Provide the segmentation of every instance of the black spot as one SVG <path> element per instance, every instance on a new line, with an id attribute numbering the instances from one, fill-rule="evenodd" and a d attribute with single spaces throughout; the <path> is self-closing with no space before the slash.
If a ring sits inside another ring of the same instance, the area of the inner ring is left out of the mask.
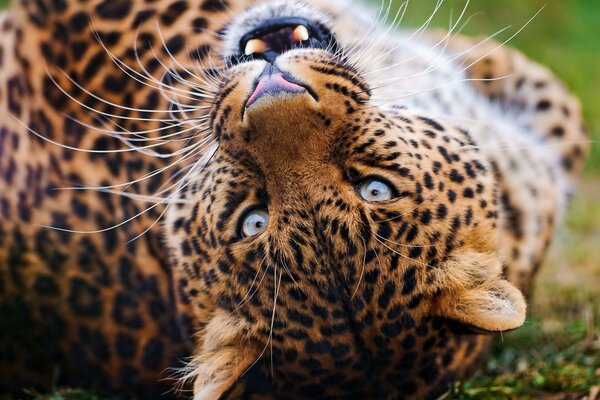
<path id="1" fill-rule="evenodd" d="M 164 51 L 172 55 L 175 55 L 181 51 L 185 46 L 185 38 L 183 35 L 179 34 L 166 41 L 164 45 Z"/>
<path id="2" fill-rule="evenodd" d="M 573 161 L 568 157 L 566 156 L 561 158 L 561 164 L 565 170 L 570 171 L 573 169 Z"/>
<path id="3" fill-rule="evenodd" d="M 286 362 L 291 363 L 295 362 L 298 356 L 298 352 L 296 350 L 290 349 L 292 350 L 287 350 L 284 355 Z"/>
<path id="4" fill-rule="evenodd" d="M 224 11 L 225 10 L 229 7 L 228 2 L 227 0 L 206 0 L 202 3 L 201 8 L 202 10 L 212 12 Z"/>
<path id="5" fill-rule="evenodd" d="M 85 81 L 88 81 L 95 77 L 102 66 L 106 65 L 106 52 L 103 50 L 101 50 L 89 60 L 83 72 L 83 77 Z"/>
<path id="6" fill-rule="evenodd" d="M 146 9 L 148 10 L 143 10 L 137 13 L 132 24 L 132 27 L 136 29 L 139 27 L 156 13 L 156 11 L 151 9 Z"/>
<path id="7" fill-rule="evenodd" d="M 474 191 L 470 188 L 465 188 L 463 192 L 463 196 L 466 198 L 474 198 Z"/>
<path id="8" fill-rule="evenodd" d="M 447 195 L 449 200 L 451 203 L 455 203 L 457 197 L 456 193 L 452 190 L 448 190 L 448 191 Z"/>
<path id="9" fill-rule="evenodd" d="M 415 225 L 411 225 L 411 226 L 408 232 L 407 233 L 405 240 L 408 243 L 412 242 L 417 236 L 418 234 L 418 227 Z"/>
<path id="10" fill-rule="evenodd" d="M 439 220 L 443 220 L 447 217 L 448 213 L 448 209 L 446 205 L 441 203 L 438 205 L 437 212 L 437 217 Z"/>
<path id="11" fill-rule="evenodd" d="M 176 1 L 169 6 L 165 12 L 161 17 L 161 22 L 167 26 L 169 26 L 176 22 L 177 19 L 188 9 L 188 5 L 187 1 Z"/>
<path id="12" fill-rule="evenodd" d="M 208 23 L 206 19 L 202 17 L 197 17 L 199 18 L 195 18 L 192 22 L 192 27 L 195 33 L 201 33 L 205 30 L 208 25 Z"/>
<path id="13" fill-rule="evenodd" d="M 306 327 L 312 327 L 313 325 L 313 319 L 309 316 L 308 315 L 296 310 L 290 310 L 287 314 L 288 318 L 293 321 L 299 322 L 301 324 Z"/>
<path id="14" fill-rule="evenodd" d="M 113 46 L 117 44 L 121 36 L 121 33 L 117 31 L 112 31 L 108 32 L 97 32 L 98 37 L 101 43 L 107 46 Z"/>
<path id="15" fill-rule="evenodd" d="M 434 187 L 434 183 L 432 178 L 430 174 L 426 172 L 424 175 L 424 184 L 427 189 L 433 189 Z"/>
<path id="16" fill-rule="evenodd" d="M 431 222 L 432 218 L 432 214 L 430 210 L 428 209 L 427 209 L 421 212 L 420 222 L 423 223 L 421 224 L 427 225 Z"/>
<path id="17" fill-rule="evenodd" d="M 72 15 L 70 19 L 69 23 L 73 32 L 77 33 L 81 33 L 85 28 L 89 26 L 90 22 L 89 16 L 85 12 L 81 11 Z"/>
<path id="18" fill-rule="evenodd" d="M 334 346 L 331 349 L 331 354 L 336 358 L 340 358 L 346 356 L 350 351 L 350 347 L 347 345 L 343 345 L 339 344 Z"/>
<path id="19" fill-rule="evenodd" d="M 537 111 L 546 111 L 550 109 L 552 105 L 550 101 L 546 100 L 542 100 L 537 103 L 536 108 Z"/>
<path id="20" fill-rule="evenodd" d="M 307 354 L 322 354 L 329 353 L 330 349 L 331 349 L 331 345 L 328 341 L 324 340 L 317 342 L 310 341 L 307 341 L 305 345 L 305 350 Z"/>
<path id="21" fill-rule="evenodd" d="M 116 350 L 119 357 L 126 359 L 131 358 L 135 356 L 137 346 L 137 342 L 134 337 L 128 334 L 122 333 L 118 333 L 116 340 Z"/>
<path id="22" fill-rule="evenodd" d="M 388 307 L 391 300 L 396 290 L 396 286 L 393 281 L 388 281 L 385 285 L 384 289 L 379 297 L 378 302 L 379 307 L 385 310 Z"/>
<path id="23" fill-rule="evenodd" d="M 142 358 L 142 363 L 146 368 L 153 369 L 157 369 L 161 364 L 164 351 L 164 347 L 163 343 L 160 338 L 153 338 L 144 346 Z"/>
<path id="24" fill-rule="evenodd" d="M 426 357 L 421 363 L 420 368 L 418 374 L 424 381 L 431 384 L 436 380 L 439 375 L 439 370 L 436 364 L 434 355 Z"/>
<path id="25" fill-rule="evenodd" d="M 17 77 L 13 77 L 8 80 L 8 94 L 7 92 L 9 110 L 18 117 L 21 113 L 21 105 L 20 101 L 23 94 L 25 90 L 22 80 Z"/>
<path id="26" fill-rule="evenodd" d="M 551 130 L 551 134 L 555 137 L 560 138 L 564 137 L 565 133 L 565 129 L 561 126 L 556 126 Z"/>
<path id="27" fill-rule="evenodd" d="M 105 361 L 110 357 L 110 352 L 107 341 L 99 329 L 92 330 L 85 326 L 80 326 L 78 333 L 80 341 L 87 347 L 91 349 L 94 355 L 94 357 L 100 360 Z"/>
<path id="28" fill-rule="evenodd" d="M 106 19 L 119 20 L 123 19 L 127 16 L 131 9 L 132 5 L 131 0 L 105 0 L 96 7 L 96 13 L 98 17 Z"/>
<path id="29" fill-rule="evenodd" d="M 416 270 L 414 266 L 410 266 L 405 272 L 402 280 L 404 284 L 402 292 L 403 295 L 407 295 L 413 292 L 416 287 L 417 284 L 416 279 Z"/>
<path id="30" fill-rule="evenodd" d="M 396 322 L 392 323 L 387 323 L 382 326 L 382 331 L 384 335 L 390 338 L 394 338 L 398 336 L 401 332 L 402 331 L 402 327 L 399 322 Z"/>
<path id="31" fill-rule="evenodd" d="M 86 203 L 74 197 L 71 201 L 71 206 L 73 210 L 73 211 L 79 218 L 84 219 L 88 217 L 89 213 L 88 207 Z"/>
<path id="32" fill-rule="evenodd" d="M 411 248 L 409 253 L 409 257 L 413 259 L 419 257 L 422 253 L 422 247 L 418 246 L 416 246 Z"/>
<path id="33" fill-rule="evenodd" d="M 437 122 L 431 119 L 424 117 L 419 117 L 419 119 L 434 129 L 440 131 L 445 131 L 444 127 Z"/>
<path id="34" fill-rule="evenodd" d="M 415 347 L 416 343 L 414 336 L 409 334 L 404 339 L 402 343 L 403 348 L 406 350 L 410 350 Z"/>
<path id="35" fill-rule="evenodd" d="M 34 285 L 34 289 L 41 295 L 55 295 L 59 293 L 58 287 L 53 277 L 46 275 L 39 275 L 36 279 L 36 281 Z"/>
<path id="36" fill-rule="evenodd" d="M 449 176 L 451 181 L 458 183 L 462 183 L 465 181 L 465 177 L 459 173 L 456 169 L 452 169 Z"/>

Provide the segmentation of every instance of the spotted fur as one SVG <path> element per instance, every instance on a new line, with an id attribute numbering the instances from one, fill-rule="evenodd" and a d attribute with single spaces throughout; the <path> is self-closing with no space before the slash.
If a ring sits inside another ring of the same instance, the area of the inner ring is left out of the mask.
<path id="1" fill-rule="evenodd" d="M 182 371 L 197 398 L 434 398 L 475 369 L 493 336 L 487 333 L 517 328 L 526 316 L 523 293 L 527 294 L 588 153 L 579 103 L 550 72 L 513 50 L 494 43 L 434 32 L 423 36 L 387 30 L 369 11 L 350 1 L 267 2 L 263 1 L 21 0 L 0 17 L 0 391 L 20 395 L 23 387 L 46 390 L 56 384 L 91 388 L 147 399 L 176 395 L 173 371 Z M 295 49 L 278 57 L 277 66 L 311 88 L 310 95 L 276 97 L 245 111 L 244 103 L 266 62 L 256 60 L 228 66 L 220 62 L 234 55 L 241 36 L 267 17 L 304 16 L 331 29 L 341 49 Z M 394 185 L 395 200 L 379 204 L 367 203 L 356 194 L 357 183 L 375 175 Z M 269 228 L 257 238 L 239 238 L 239 220 L 246 210 L 259 206 L 270 212 Z M 162 189 L 176 181 L 170 192 Z"/>

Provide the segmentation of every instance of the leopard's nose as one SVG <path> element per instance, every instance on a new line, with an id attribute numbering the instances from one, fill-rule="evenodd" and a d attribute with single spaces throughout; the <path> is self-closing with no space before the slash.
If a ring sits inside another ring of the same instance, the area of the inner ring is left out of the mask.
<path id="1" fill-rule="evenodd" d="M 239 49 L 239 60 L 258 59 L 266 60 L 270 63 L 274 63 L 277 57 L 285 52 L 295 48 L 308 48 L 331 49 L 334 51 L 337 46 L 335 39 L 330 30 L 326 27 L 304 18 L 294 17 L 278 17 L 265 20 L 251 31 L 246 33 L 240 40 Z"/>
<path id="2" fill-rule="evenodd" d="M 255 87 L 245 106 L 247 108 L 251 106 L 263 97 L 268 96 L 273 97 L 279 94 L 299 94 L 304 93 L 308 90 L 296 82 L 290 75 L 283 72 L 273 65 L 266 68 L 258 79 Z"/>

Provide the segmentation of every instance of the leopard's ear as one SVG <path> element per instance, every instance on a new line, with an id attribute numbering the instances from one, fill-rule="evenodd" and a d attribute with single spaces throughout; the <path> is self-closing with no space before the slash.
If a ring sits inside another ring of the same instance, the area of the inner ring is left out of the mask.
<path id="1" fill-rule="evenodd" d="M 521 292 L 501 276 L 502 264 L 492 255 L 473 252 L 466 252 L 444 264 L 438 276 L 439 291 L 432 310 L 437 316 L 453 320 L 479 331 L 498 332 L 515 329 L 521 326 L 524 322 L 526 314 L 526 302 Z"/>

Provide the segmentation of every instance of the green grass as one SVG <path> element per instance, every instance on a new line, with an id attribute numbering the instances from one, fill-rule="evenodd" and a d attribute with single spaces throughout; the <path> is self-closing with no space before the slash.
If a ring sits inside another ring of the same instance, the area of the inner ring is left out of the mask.
<path id="1" fill-rule="evenodd" d="M 65 389 L 61 389 L 54 392 L 50 394 L 44 395 L 40 395 L 32 393 L 28 393 L 36 400 L 111 400 L 106 398 L 99 396 L 91 392 L 83 390 Z"/>

